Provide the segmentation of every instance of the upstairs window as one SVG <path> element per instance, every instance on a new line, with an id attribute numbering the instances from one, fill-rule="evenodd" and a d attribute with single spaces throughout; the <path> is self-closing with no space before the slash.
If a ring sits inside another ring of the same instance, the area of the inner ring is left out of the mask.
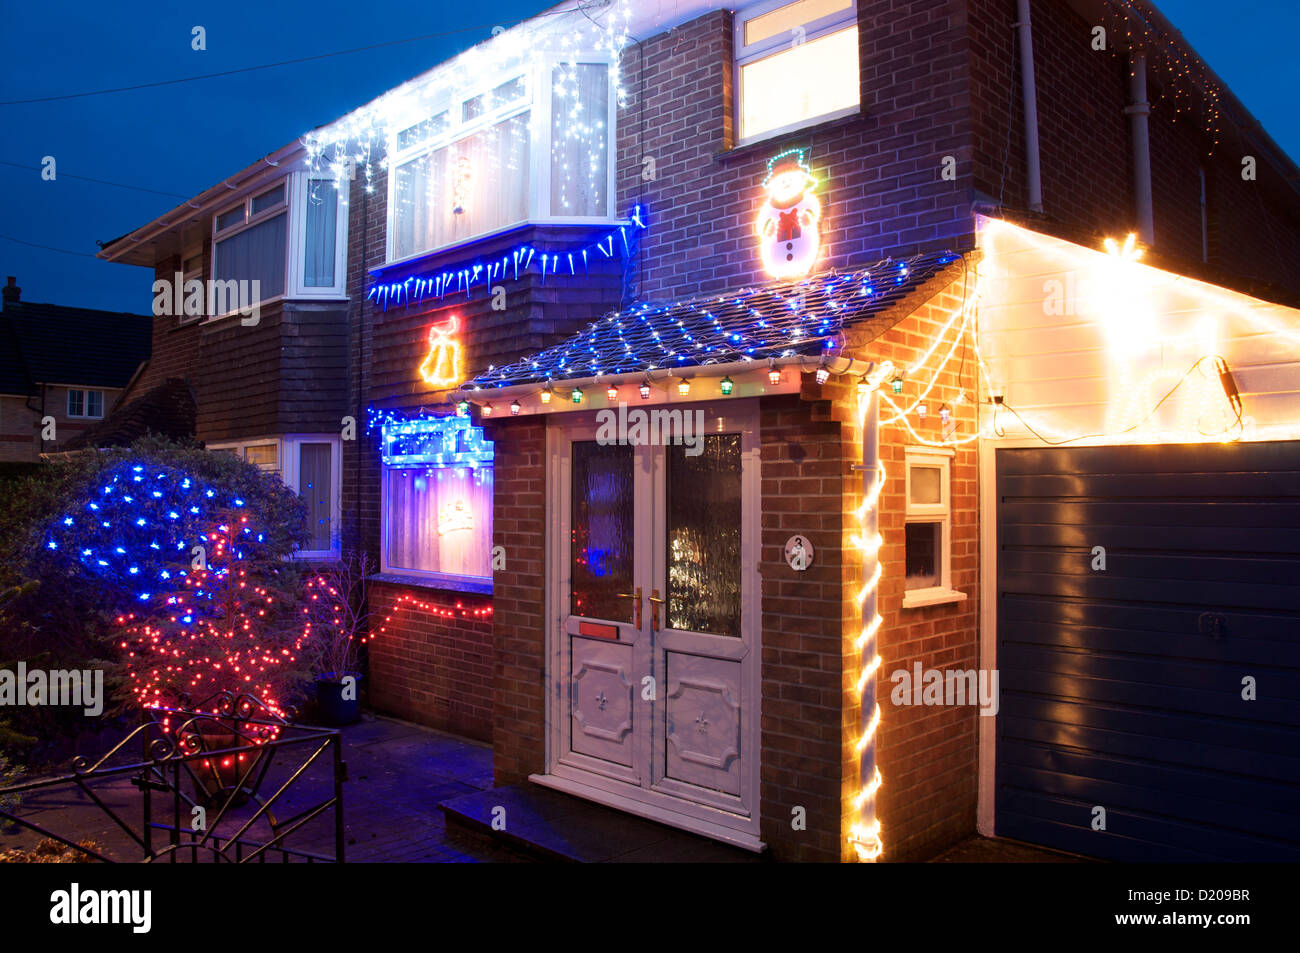
<path id="1" fill-rule="evenodd" d="M 67 416 L 71 418 L 101 419 L 104 415 L 104 392 L 99 390 L 68 389 L 67 394 Z"/>
<path id="2" fill-rule="evenodd" d="M 860 100 L 857 13 L 855 0 L 770 0 L 742 11 L 736 19 L 738 143 L 759 140 L 858 111 Z"/>
<path id="3" fill-rule="evenodd" d="M 528 221 L 609 221 L 614 173 L 610 158 L 613 127 L 613 74 L 607 62 L 551 62 L 540 67 L 492 78 L 482 88 L 445 97 L 432 113 L 395 132 L 391 146 L 388 247 L 389 261 L 401 260 L 485 236 Z"/>
<path id="4" fill-rule="evenodd" d="M 340 211 L 341 196 L 332 179 L 300 173 L 291 173 L 274 186 L 250 194 L 239 203 L 220 212 L 213 219 L 212 276 L 218 282 L 259 280 L 260 302 L 284 296 L 296 298 L 341 297 L 344 293 L 346 237 L 346 215 Z"/>

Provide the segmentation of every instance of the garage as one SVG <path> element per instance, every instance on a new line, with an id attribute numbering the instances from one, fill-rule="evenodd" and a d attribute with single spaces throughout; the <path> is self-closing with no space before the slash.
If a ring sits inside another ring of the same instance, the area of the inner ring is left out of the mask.
<path id="1" fill-rule="evenodd" d="M 1001 689 L 995 753 L 995 828 L 998 835 L 1117 861 L 1300 861 L 1300 442 L 996 450 L 997 566 L 997 660 Z"/>

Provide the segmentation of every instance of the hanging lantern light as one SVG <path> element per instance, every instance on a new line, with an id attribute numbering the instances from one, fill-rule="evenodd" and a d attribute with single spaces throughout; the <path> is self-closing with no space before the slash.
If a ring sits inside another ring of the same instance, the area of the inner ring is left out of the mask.
<path id="1" fill-rule="evenodd" d="M 683 397 L 688 396 L 690 391 L 690 382 L 684 378 L 679 381 L 677 388 L 679 395 Z"/>
<path id="2" fill-rule="evenodd" d="M 815 377 L 817 385 L 823 385 L 829 380 L 829 371 L 824 355 L 816 371 Z"/>
<path id="3" fill-rule="evenodd" d="M 894 394 L 901 394 L 903 387 L 904 379 L 901 373 L 897 373 L 891 381 L 891 386 Z"/>
<path id="4" fill-rule="evenodd" d="M 552 390 L 548 384 L 540 394 L 540 399 L 542 404 L 550 404 L 553 394 Z"/>
<path id="5" fill-rule="evenodd" d="M 466 400 L 461 400 L 457 403 L 456 412 L 457 416 L 464 417 L 468 415 L 469 407 L 469 402 Z"/>
<path id="6" fill-rule="evenodd" d="M 615 402 L 618 398 L 618 389 L 614 384 L 610 384 L 606 391 L 607 397 L 610 402 Z"/>
<path id="7" fill-rule="evenodd" d="M 484 404 L 482 411 L 482 415 L 485 417 L 491 417 L 493 412 L 493 408 L 491 404 Z"/>
<path id="8" fill-rule="evenodd" d="M 645 378 L 639 387 L 639 391 L 640 397 L 644 400 L 649 399 L 651 391 L 651 386 L 648 378 Z"/>
<path id="9" fill-rule="evenodd" d="M 734 382 L 728 377 L 723 378 L 720 383 L 721 393 L 725 396 L 731 395 L 734 387 Z"/>
<path id="10" fill-rule="evenodd" d="M 952 412 L 946 404 L 939 409 L 939 415 L 942 422 L 947 423 L 949 420 Z"/>
<path id="11" fill-rule="evenodd" d="M 774 386 L 780 384 L 781 380 L 781 371 L 775 367 L 775 359 L 771 358 L 769 362 L 768 380 Z"/>
<path id="12" fill-rule="evenodd" d="M 917 412 L 918 418 L 924 420 L 927 416 L 927 407 L 924 403 L 917 406 Z"/>
<path id="13" fill-rule="evenodd" d="M 857 386 L 857 392 L 859 399 L 864 399 L 869 395 L 871 388 L 866 374 L 864 373 L 860 379 Z"/>
<path id="14" fill-rule="evenodd" d="M 511 402 L 510 407 L 510 412 L 512 416 L 518 416 L 521 412 L 522 408 L 520 402 L 516 399 Z"/>
<path id="15" fill-rule="evenodd" d="M 583 397 L 583 392 L 580 388 L 575 386 L 571 392 L 571 399 L 574 404 L 581 404 Z"/>

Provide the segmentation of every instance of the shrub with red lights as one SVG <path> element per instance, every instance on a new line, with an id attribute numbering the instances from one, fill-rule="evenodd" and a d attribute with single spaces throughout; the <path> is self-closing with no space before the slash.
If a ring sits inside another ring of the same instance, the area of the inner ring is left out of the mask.
<path id="1" fill-rule="evenodd" d="M 299 658 L 313 636 L 311 620 L 296 612 L 290 568 L 268 567 L 246 549 L 258 537 L 247 513 L 233 511 L 203 535 L 207 544 L 176 590 L 154 595 L 145 609 L 118 617 L 127 689 L 142 708 L 170 707 L 197 702 L 225 691 L 255 695 L 269 712 L 281 716 L 301 689 L 304 676 Z"/>

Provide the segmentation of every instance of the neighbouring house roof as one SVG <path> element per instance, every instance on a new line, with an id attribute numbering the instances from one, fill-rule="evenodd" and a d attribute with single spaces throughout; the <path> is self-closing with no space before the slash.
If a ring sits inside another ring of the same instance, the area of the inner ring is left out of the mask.
<path id="1" fill-rule="evenodd" d="M 949 251 L 882 261 L 863 269 L 741 289 L 730 293 L 672 303 L 644 303 L 608 315 L 561 343 L 509 365 L 490 369 L 464 384 L 462 390 L 493 389 L 550 381 L 555 382 L 707 365 L 804 357 L 835 356 L 844 344 L 844 330 L 850 326 L 872 325 L 868 340 L 882 333 L 956 276 L 964 266 L 962 257 Z"/>
<path id="2" fill-rule="evenodd" d="M 0 315 L 0 390 L 16 385 L 22 385 L 15 393 L 30 393 L 37 384 L 61 384 L 108 388 L 124 388 L 151 352 L 152 320 L 149 316 L 23 301 L 6 304 Z"/>
<path id="3" fill-rule="evenodd" d="M 183 379 L 171 378 L 111 412 L 108 417 L 69 440 L 61 447 L 61 451 L 73 451 L 94 448 L 127 446 L 138 438 L 151 433 L 179 440 L 193 437 L 195 433 L 196 403 L 192 390 Z"/>

